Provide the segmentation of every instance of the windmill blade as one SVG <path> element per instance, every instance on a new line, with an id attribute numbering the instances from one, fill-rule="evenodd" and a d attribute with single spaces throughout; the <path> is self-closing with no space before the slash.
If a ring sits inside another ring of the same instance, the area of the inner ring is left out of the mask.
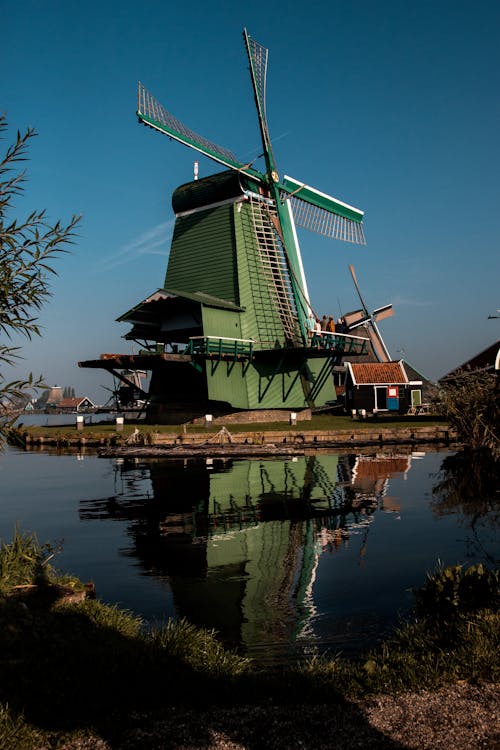
<path id="1" fill-rule="evenodd" d="M 185 145 L 192 148 L 224 166 L 238 170 L 246 168 L 244 164 L 240 163 L 232 152 L 204 138 L 188 128 L 164 108 L 147 90 L 139 81 L 138 88 L 138 103 L 137 116 L 141 122 L 163 133 Z"/>
<path id="2" fill-rule="evenodd" d="M 353 281 L 354 284 L 362 305 L 362 307 L 365 313 L 365 315 L 369 316 L 368 309 L 361 294 L 353 265 L 349 265 L 349 270 L 351 274 Z"/>
<path id="3" fill-rule="evenodd" d="M 386 347 L 379 330 L 374 321 L 370 316 L 367 316 L 354 323 L 348 324 L 348 328 L 349 332 L 353 331 L 359 327 L 363 326 L 369 339 L 376 357 L 379 362 L 388 362 L 392 360 Z"/>
<path id="4" fill-rule="evenodd" d="M 364 310 L 359 310 L 355 311 L 349 312 L 343 315 L 344 320 L 348 328 L 352 329 L 356 327 L 361 323 L 363 323 L 370 319 L 366 314 Z"/>
<path id="5" fill-rule="evenodd" d="M 292 206 L 295 221 L 298 225 L 329 237 L 357 244 L 366 244 L 362 223 L 364 212 L 339 200 L 306 185 L 288 176 L 284 176 L 283 182 L 279 183 L 280 196 L 282 201 L 289 200 Z"/>
<path id="6" fill-rule="evenodd" d="M 372 316 L 375 321 L 382 320 L 386 318 L 394 315 L 394 312 L 392 304 L 388 304 L 373 311 Z"/>
<path id="7" fill-rule="evenodd" d="M 369 337 L 374 352 L 379 362 L 387 362 L 391 361 L 391 357 L 375 321 L 394 315 L 392 303 L 376 309 L 370 314 L 362 296 L 357 280 L 355 270 L 353 265 L 349 265 L 349 269 L 357 292 L 364 310 L 358 312 L 364 314 L 353 320 L 348 320 L 346 315 L 344 318 L 350 330 L 358 327 L 364 325 Z M 356 313 L 352 313 L 347 315 L 355 316 Z"/>
<path id="8" fill-rule="evenodd" d="M 245 28 L 243 34 L 250 65 L 250 71 L 255 100 L 257 108 L 266 164 L 268 171 L 272 176 L 276 182 L 277 178 L 276 166 L 272 150 L 271 141 L 268 128 L 266 109 L 266 89 L 268 54 L 268 50 L 249 36 Z"/>
<path id="9" fill-rule="evenodd" d="M 374 320 L 372 318 L 371 323 L 372 324 L 367 326 L 369 338 L 370 338 L 372 345 L 379 362 L 391 362 L 391 357 L 378 328 Z"/>
<path id="10" fill-rule="evenodd" d="M 347 324 L 349 332 L 350 331 L 355 330 L 355 329 L 368 323 L 371 323 L 371 317 L 362 315 L 364 316 L 359 319 L 359 320 L 349 324 L 350 323 Z"/>

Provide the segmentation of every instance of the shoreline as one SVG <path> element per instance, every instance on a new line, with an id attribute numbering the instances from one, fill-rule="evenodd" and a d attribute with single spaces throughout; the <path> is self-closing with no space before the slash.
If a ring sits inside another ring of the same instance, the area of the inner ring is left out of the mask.
<path id="1" fill-rule="evenodd" d="M 27 450 L 34 448 L 96 448 L 101 457 L 125 456 L 164 457 L 233 456 L 301 455 L 321 449 L 344 449 L 402 447 L 416 448 L 422 446 L 448 447 L 458 445 L 456 432 L 445 425 L 402 427 L 395 426 L 385 427 L 380 424 L 360 427 L 358 423 L 353 422 L 352 428 L 339 430 L 273 429 L 231 432 L 225 426 L 215 433 L 199 432 L 193 433 L 181 432 L 166 433 L 151 431 L 137 431 L 127 436 L 119 432 L 106 435 L 96 433 L 95 428 L 91 434 L 74 431 L 75 435 L 41 434 L 26 431 L 17 435 L 19 444 Z"/>

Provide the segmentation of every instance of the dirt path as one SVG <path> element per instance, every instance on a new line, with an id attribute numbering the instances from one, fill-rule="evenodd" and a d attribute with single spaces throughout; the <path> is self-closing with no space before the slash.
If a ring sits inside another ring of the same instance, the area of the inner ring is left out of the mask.
<path id="1" fill-rule="evenodd" d="M 211 711 L 173 711 L 161 722 L 149 722 L 143 717 L 137 717 L 137 728 L 126 733 L 119 743 L 110 743 L 100 740 L 85 740 L 65 745 L 64 750 L 344 750 L 500 750 L 500 685 L 475 686 L 460 684 L 432 693 L 408 694 L 397 696 L 381 696 L 366 702 L 292 707 L 273 705 L 255 707 L 249 706 L 227 709 L 215 708 Z"/>

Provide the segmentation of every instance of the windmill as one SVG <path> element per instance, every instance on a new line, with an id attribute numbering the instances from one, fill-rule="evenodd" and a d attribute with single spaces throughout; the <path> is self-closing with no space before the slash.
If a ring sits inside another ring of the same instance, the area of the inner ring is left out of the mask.
<path id="1" fill-rule="evenodd" d="M 169 112 L 139 82 L 137 114 L 139 122 L 196 151 L 224 167 L 223 171 L 182 185 L 173 192 L 172 204 L 176 217 L 170 253 L 163 287 L 117 319 L 133 325 L 124 338 L 138 342 L 150 356 L 134 359 L 107 356 L 107 369 L 134 366 L 151 370 L 149 409 L 167 410 L 173 403 L 200 403 L 200 409 L 221 401 L 240 409 L 297 408 L 319 406 L 336 397 L 331 374 L 345 353 L 356 355 L 366 351 L 366 339 L 355 334 L 321 339 L 313 350 L 309 333 L 314 313 L 310 300 L 295 226 L 304 227 L 335 239 L 365 245 L 362 211 L 290 177 L 279 177 L 266 117 L 266 87 L 268 50 L 243 32 L 262 143 L 263 169 L 238 159 L 232 152 L 195 133 Z M 81 366 L 101 367 L 96 360 Z"/>
<path id="2" fill-rule="evenodd" d="M 362 306 L 360 310 L 354 311 L 346 314 L 344 318 L 349 331 L 355 330 L 363 326 L 369 337 L 374 352 L 379 362 L 387 362 L 391 361 L 391 357 L 381 335 L 377 322 L 393 315 L 394 311 L 391 303 L 374 310 L 370 313 L 361 293 L 357 280 L 353 264 L 348 266 L 358 295 Z"/>

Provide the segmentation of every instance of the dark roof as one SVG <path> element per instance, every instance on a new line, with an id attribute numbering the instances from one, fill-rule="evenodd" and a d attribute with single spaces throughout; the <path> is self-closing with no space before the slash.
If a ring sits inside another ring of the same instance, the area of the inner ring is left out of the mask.
<path id="1" fill-rule="evenodd" d="M 227 201 L 235 200 L 242 197 L 245 189 L 258 193 L 258 184 L 239 172 L 232 170 L 217 173 L 204 178 L 181 185 L 174 192 L 172 196 L 172 205 L 175 215 L 188 211 L 192 211 L 199 208 Z"/>
<path id="2" fill-rule="evenodd" d="M 77 408 L 81 403 L 88 400 L 90 404 L 94 405 L 92 401 L 87 397 L 70 397 L 68 398 L 63 398 L 58 402 L 58 406 L 62 408 Z"/>
<path id="3" fill-rule="evenodd" d="M 239 312 L 244 309 L 231 302 L 202 292 L 181 292 L 171 289 L 160 289 L 120 316 L 117 321 L 131 324 L 132 328 L 123 337 L 128 340 L 165 341 L 187 342 L 189 338 L 200 334 L 202 327 L 202 307 L 211 307 Z"/>
<path id="4" fill-rule="evenodd" d="M 497 341 L 481 352 L 440 378 L 438 382 L 441 382 L 459 377 L 467 376 L 473 372 L 486 371 L 493 371 L 498 357 L 500 346 L 500 340 Z"/>

